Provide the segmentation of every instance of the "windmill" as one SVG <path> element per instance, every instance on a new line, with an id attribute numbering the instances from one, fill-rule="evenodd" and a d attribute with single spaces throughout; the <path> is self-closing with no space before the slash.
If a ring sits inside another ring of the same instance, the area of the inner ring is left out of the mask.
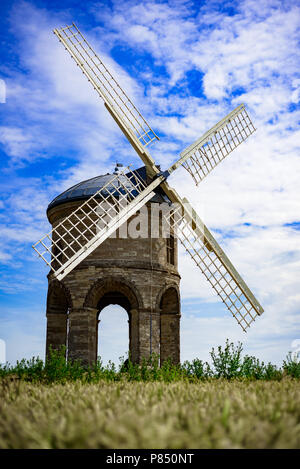
<path id="1" fill-rule="evenodd" d="M 74 23 L 60 29 L 54 29 L 54 33 L 76 63 L 103 101 L 106 108 L 145 165 L 150 182 L 145 183 L 139 176 L 138 172 L 120 168 L 101 189 L 84 202 L 33 245 L 33 248 L 51 269 L 53 277 L 59 281 L 63 279 L 126 221 L 145 205 L 155 194 L 154 190 L 159 187 L 172 203 L 172 209 L 166 217 L 166 221 L 173 230 L 187 252 L 241 327 L 245 331 L 255 319 L 263 313 L 262 307 L 219 245 L 186 198 L 182 198 L 167 182 L 168 177 L 182 165 L 197 185 L 229 154 L 256 130 L 243 104 L 239 106 L 193 143 L 182 151 L 177 161 L 164 171 L 158 167 L 149 152 L 149 145 L 158 140 L 158 137 L 114 78 Z"/>

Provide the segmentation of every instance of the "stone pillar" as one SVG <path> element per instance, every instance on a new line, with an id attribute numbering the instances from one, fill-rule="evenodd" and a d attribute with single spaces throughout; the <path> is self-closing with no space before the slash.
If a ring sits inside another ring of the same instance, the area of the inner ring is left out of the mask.
<path id="1" fill-rule="evenodd" d="M 101 321 L 102 320 L 100 320 L 96 318 L 96 335 L 95 342 L 96 340 L 95 351 L 95 362 L 97 362 L 98 354 L 98 340 L 99 334 L 98 336 L 99 332 L 99 325 Z"/>
<path id="2" fill-rule="evenodd" d="M 160 335 L 160 320 L 158 312 L 151 312 L 150 308 L 146 309 L 139 309 L 139 326 L 138 330 L 139 334 L 139 362 L 141 362 L 143 358 L 149 358 L 150 354 L 154 354 L 159 355 Z"/>
<path id="3" fill-rule="evenodd" d="M 94 308 L 87 307 L 83 308 L 73 309 L 70 313 L 70 315 L 68 349 L 68 360 L 78 360 L 85 366 L 92 365 L 95 361 L 97 346 L 97 314 L 98 310 Z"/>
<path id="4" fill-rule="evenodd" d="M 152 326 L 152 331 L 151 338 L 152 336 L 151 345 L 152 355 L 160 355 L 160 312 L 154 311 L 153 313 L 152 311 L 150 318 L 151 318 Z"/>
<path id="5" fill-rule="evenodd" d="M 130 328 L 129 335 L 130 336 L 129 345 L 130 358 L 133 363 L 138 363 L 139 361 L 139 315 L 137 310 L 133 308 L 130 312 L 130 320 L 129 324 Z"/>
<path id="6" fill-rule="evenodd" d="M 165 360 L 170 359 L 172 363 L 177 364 L 180 362 L 180 314 L 176 313 L 161 313 L 160 323 L 161 327 L 161 342 L 160 351 L 161 365 Z"/>
<path id="7" fill-rule="evenodd" d="M 140 309 L 139 312 L 139 362 L 141 362 L 144 358 L 148 359 L 150 355 L 150 310 L 148 309 Z"/>
<path id="8" fill-rule="evenodd" d="M 67 338 L 67 321 L 68 317 L 66 313 L 47 313 L 47 324 L 46 347 L 46 358 L 49 358 L 49 351 L 51 346 L 53 350 L 57 350 L 61 348 L 62 345 L 66 346 Z"/>

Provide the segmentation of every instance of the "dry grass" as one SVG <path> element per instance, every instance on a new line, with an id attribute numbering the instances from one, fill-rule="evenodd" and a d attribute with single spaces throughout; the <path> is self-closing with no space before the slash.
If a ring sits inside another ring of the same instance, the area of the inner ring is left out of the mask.
<path id="1" fill-rule="evenodd" d="M 27 383 L 23 381 L 9 382 L 3 379 L 0 383 L 0 448 L 162 448 L 300 448 L 300 396 L 299 381 L 287 378 L 281 381 L 257 381 L 249 382 L 217 380 L 196 383 L 180 382 L 171 383 L 149 382 L 145 383 L 123 382 L 108 382 L 102 381 L 96 384 L 84 384 L 79 381 L 74 383 L 46 385 Z"/>

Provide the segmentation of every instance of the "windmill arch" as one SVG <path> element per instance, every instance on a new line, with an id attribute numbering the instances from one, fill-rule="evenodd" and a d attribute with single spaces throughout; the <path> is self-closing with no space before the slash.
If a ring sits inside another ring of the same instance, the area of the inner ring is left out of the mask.
<path id="1" fill-rule="evenodd" d="M 118 276 L 112 276 L 105 279 L 100 279 L 94 282 L 87 294 L 84 304 L 86 308 L 96 309 L 96 321 L 95 325 L 96 329 L 95 352 L 95 360 L 97 359 L 98 351 L 98 331 L 99 317 L 102 311 L 106 306 L 113 305 L 119 305 L 128 313 L 129 345 L 129 351 L 131 359 L 135 362 L 138 361 L 139 351 L 139 342 L 138 313 L 143 309 L 143 302 L 141 294 L 133 283 Z"/>
<path id="2" fill-rule="evenodd" d="M 111 276 L 104 279 L 100 279 L 96 280 L 90 288 L 86 296 L 84 303 L 84 307 L 98 308 L 98 306 L 104 296 L 110 292 L 115 291 L 125 296 L 130 304 L 132 309 L 138 309 L 143 308 L 143 302 L 142 297 L 135 285 L 122 277 L 116 276 Z M 117 296 L 111 299 L 114 299 L 117 301 Z M 120 306 L 124 306 L 121 303 Z"/>

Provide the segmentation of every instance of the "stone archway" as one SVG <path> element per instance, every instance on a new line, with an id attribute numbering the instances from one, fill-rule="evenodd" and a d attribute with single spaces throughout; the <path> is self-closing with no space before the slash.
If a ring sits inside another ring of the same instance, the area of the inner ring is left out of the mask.
<path id="1" fill-rule="evenodd" d="M 139 359 L 139 313 L 143 307 L 142 297 L 135 285 L 127 281 L 120 277 L 115 276 L 97 280 L 90 288 L 86 296 L 84 303 L 84 310 L 90 317 L 90 322 L 91 326 L 89 335 L 91 344 L 88 362 L 92 361 L 97 361 L 98 329 L 98 317 L 103 308 L 111 304 L 116 304 L 122 307 L 128 313 L 129 333 L 129 349 L 131 360 L 136 363 Z"/>
<path id="2" fill-rule="evenodd" d="M 162 292 L 161 292 L 158 298 L 160 311 L 160 359 L 161 365 L 165 360 L 170 359 L 172 363 L 176 364 L 180 362 L 180 304 L 179 291 L 177 285 L 170 285 Z"/>
<path id="3" fill-rule="evenodd" d="M 58 350 L 63 346 L 68 347 L 68 313 L 72 306 L 72 302 L 70 293 L 63 283 L 53 279 L 49 284 L 47 299 L 47 312 L 46 310 L 47 324 L 46 349 L 46 358 L 49 357 L 50 346 L 53 350 Z"/>
<path id="4" fill-rule="evenodd" d="M 134 312 L 138 310 L 138 303 L 135 296 L 129 288 L 123 284 L 117 281 L 111 282 L 101 288 L 101 296 L 98 302 L 97 307 L 98 312 L 97 315 L 96 348 L 96 360 L 99 353 L 98 349 L 99 333 L 99 328 L 101 320 L 101 316 L 102 310 L 111 305 L 118 305 L 123 309 L 123 313 L 127 313 L 128 323 L 128 349 L 131 359 L 136 356 L 137 353 L 134 349 L 136 344 L 135 337 L 137 332 L 134 328 Z M 100 352 L 101 350 L 101 336 L 100 338 Z"/>
<path id="5" fill-rule="evenodd" d="M 127 281 L 121 277 L 115 276 L 111 277 L 108 277 L 104 279 L 100 279 L 94 282 L 94 283 L 90 288 L 86 296 L 84 303 L 84 307 L 97 308 L 102 297 L 107 294 L 114 292 L 121 294 L 127 299 L 131 306 L 131 308 L 138 309 L 143 308 L 143 304 L 142 297 L 137 289 L 133 283 Z"/>
<path id="6" fill-rule="evenodd" d="M 126 296 L 118 291 L 109 291 L 102 296 L 98 304 L 96 340 L 96 359 L 100 356 L 104 362 L 111 360 L 117 364 L 121 356 L 126 356 L 129 352 L 132 356 L 131 335 L 132 309 L 131 304 Z"/>

